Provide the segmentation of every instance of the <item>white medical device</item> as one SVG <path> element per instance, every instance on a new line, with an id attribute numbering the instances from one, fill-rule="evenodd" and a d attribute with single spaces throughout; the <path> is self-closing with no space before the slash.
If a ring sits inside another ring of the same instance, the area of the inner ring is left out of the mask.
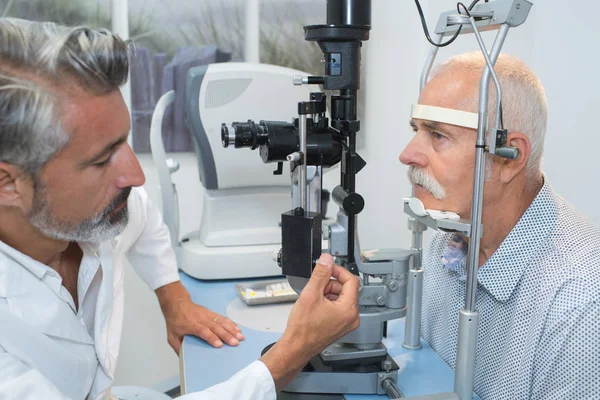
<path id="1" fill-rule="evenodd" d="M 230 279 L 281 275 L 281 269 L 272 257 L 281 247 L 280 213 L 290 202 L 291 185 L 288 175 L 273 175 L 273 167 L 263 163 L 250 149 L 233 153 L 222 147 L 220 130 L 222 121 L 260 119 L 291 120 L 297 113 L 296 104 L 306 98 L 316 88 L 292 85 L 293 77 L 307 74 L 293 69 L 263 64 L 239 63 L 219 63 L 192 68 L 188 72 L 185 97 L 185 115 L 197 157 L 200 180 L 203 187 L 202 214 L 197 230 L 180 237 L 179 226 L 179 206 L 176 188 L 171 179 L 171 174 L 177 171 L 179 165 L 171 159 L 166 158 L 162 137 L 162 121 L 165 109 L 176 99 L 173 91 L 165 94 L 157 103 L 151 124 L 151 141 L 152 155 L 158 171 L 162 200 L 163 217 L 169 229 L 180 269 L 192 276 L 201 279 Z"/>

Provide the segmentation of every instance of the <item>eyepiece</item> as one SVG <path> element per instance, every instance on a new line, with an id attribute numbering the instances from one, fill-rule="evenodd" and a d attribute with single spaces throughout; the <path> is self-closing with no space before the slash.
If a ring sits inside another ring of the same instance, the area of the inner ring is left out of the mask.
<path id="1" fill-rule="evenodd" d="M 221 126 L 221 137 L 222 145 L 226 148 L 232 145 L 236 148 L 248 148 L 255 149 L 266 142 L 265 129 L 261 124 L 257 124 L 250 120 L 245 123 L 237 122 L 233 122 L 232 125 L 226 125 L 224 122 Z"/>
<path id="2" fill-rule="evenodd" d="M 235 129 L 231 126 L 224 123 L 223 123 L 221 127 L 221 134 L 222 144 L 224 148 L 227 148 L 230 144 L 231 143 L 235 143 Z"/>

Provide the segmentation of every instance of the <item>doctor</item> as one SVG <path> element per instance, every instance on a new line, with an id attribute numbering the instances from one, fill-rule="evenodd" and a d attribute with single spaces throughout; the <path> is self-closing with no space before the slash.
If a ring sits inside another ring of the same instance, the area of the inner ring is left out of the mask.
<path id="1" fill-rule="evenodd" d="M 235 346 L 243 337 L 234 323 L 193 303 L 178 279 L 176 264 L 167 229 L 143 190 L 144 174 L 127 141 L 130 117 L 118 87 L 127 80 L 129 46 L 107 30 L 62 27 L 54 24 L 2 18 L 0 22 L 0 399 L 109 399 L 117 361 L 123 317 L 123 288 L 124 258 L 128 259 L 145 282 L 156 292 L 167 323 L 169 342 L 177 352 L 184 334 L 196 334 L 218 348 L 224 342 Z M 343 268 L 334 266 L 330 255 L 322 257 L 311 279 L 293 309 L 281 340 L 263 357 L 227 381 L 202 393 L 185 396 L 191 399 L 275 399 L 275 391 L 285 386 L 311 357 L 334 340 L 359 326 L 357 302 L 359 282 Z"/>

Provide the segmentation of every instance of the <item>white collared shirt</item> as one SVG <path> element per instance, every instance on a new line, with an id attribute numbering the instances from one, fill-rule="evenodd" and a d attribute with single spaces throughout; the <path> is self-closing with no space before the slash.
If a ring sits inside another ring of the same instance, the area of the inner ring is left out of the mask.
<path id="1" fill-rule="evenodd" d="M 90 246 L 81 246 L 84 253 L 78 277 L 78 293 L 80 308 L 76 310 L 72 297 L 62 284 L 62 280 L 56 271 L 24 255 L 0 241 L 0 399 L 3 393 L 12 394 L 6 398 L 45 397 L 49 393 L 58 391 L 69 398 L 83 399 L 91 392 L 94 381 L 110 383 L 99 369 L 99 364 L 94 343 L 94 329 L 95 304 L 98 294 L 98 282 L 91 286 L 92 281 L 101 279 L 99 258 Z M 93 290 L 80 290 L 87 286 Z"/>
<path id="2" fill-rule="evenodd" d="M 78 275 L 78 309 L 57 272 L 45 265 L 0 242 L 0 400 L 25 399 L 85 399 L 96 400 L 112 398 L 110 392 L 115 372 L 123 319 L 123 282 L 125 259 L 129 260 L 137 272 L 152 290 L 179 279 L 175 257 L 167 230 L 157 209 L 151 204 L 144 189 L 136 188 L 131 193 L 128 203 L 130 218 L 125 231 L 114 240 L 95 246 L 80 242 L 83 255 Z M 256 362 L 228 381 L 199 394 L 190 394 L 188 399 L 234 399 L 239 392 L 245 392 L 249 399 L 275 399 L 274 383 L 264 363 Z"/>

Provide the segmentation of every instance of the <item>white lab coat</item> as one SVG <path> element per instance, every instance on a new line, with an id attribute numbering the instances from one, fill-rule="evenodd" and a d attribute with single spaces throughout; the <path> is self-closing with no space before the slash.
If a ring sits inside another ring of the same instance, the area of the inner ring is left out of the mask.
<path id="1" fill-rule="evenodd" d="M 129 259 L 136 271 L 152 290 L 179 279 L 174 253 L 170 244 L 169 233 L 156 208 L 149 200 L 144 189 L 136 188 L 131 193 L 129 200 L 130 220 L 124 232 L 112 241 L 98 245 L 80 244 L 84 254 L 78 277 L 79 310 L 75 310 L 74 302 L 55 271 L 0 242 L 0 400 L 61 399 L 101 400 L 114 398 L 110 393 L 116 367 L 122 327 L 124 304 L 123 282 L 125 258 Z M 185 396 L 189 400 L 212 399 L 275 399 L 274 383 L 265 365 L 256 361 L 229 380 L 204 392 Z"/>

